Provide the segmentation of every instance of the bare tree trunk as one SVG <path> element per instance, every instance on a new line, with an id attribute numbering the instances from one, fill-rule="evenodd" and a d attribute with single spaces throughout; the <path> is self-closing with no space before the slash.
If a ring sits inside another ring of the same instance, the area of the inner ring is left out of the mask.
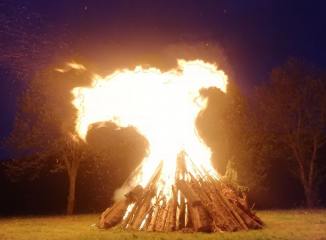
<path id="1" fill-rule="evenodd" d="M 315 163 L 317 155 L 317 151 L 318 147 L 317 139 L 316 136 L 313 140 L 313 144 L 312 155 L 310 160 L 309 169 L 308 175 L 307 188 L 305 191 L 306 203 L 308 208 L 312 208 L 317 206 L 317 193 L 315 187 Z"/>
<path id="2" fill-rule="evenodd" d="M 303 187 L 305 200 L 305 206 L 308 208 L 312 208 L 316 206 L 316 193 L 314 188 L 314 184 L 311 180 L 310 182 L 308 178 L 303 172 L 301 172 L 300 177 L 301 183 Z"/>
<path id="3" fill-rule="evenodd" d="M 75 206 L 76 180 L 80 162 L 81 161 L 83 157 L 83 153 L 76 142 L 75 142 L 69 138 L 66 142 L 66 150 L 64 154 L 63 159 L 65 163 L 67 174 L 69 184 L 68 189 L 67 203 L 66 210 L 66 214 L 69 215 L 73 214 Z"/>
<path id="4" fill-rule="evenodd" d="M 313 144 L 313 150 L 311 158 L 309 162 L 309 167 L 304 168 L 304 161 L 305 161 L 302 156 L 299 152 L 297 148 L 292 146 L 293 153 L 295 158 L 298 165 L 298 175 L 302 186 L 304 191 L 305 203 L 306 207 L 308 208 L 312 208 L 316 207 L 317 201 L 315 188 L 314 175 L 315 166 L 314 165 L 316 157 L 317 151 L 317 145 Z"/>
<path id="5" fill-rule="evenodd" d="M 308 186 L 311 184 L 306 184 L 308 185 L 304 187 L 304 191 L 305 197 L 306 207 L 308 208 L 312 208 L 316 207 L 317 204 L 316 193 L 313 186 Z"/>
<path id="6" fill-rule="evenodd" d="M 67 172 L 68 176 L 69 184 L 68 192 L 67 203 L 66 214 L 69 215 L 73 214 L 75 206 L 76 184 L 77 172 L 77 168 L 72 168 L 71 170 Z"/>
<path id="7" fill-rule="evenodd" d="M 304 190 L 306 205 L 307 208 L 313 208 L 317 206 L 317 194 L 315 184 L 315 163 L 317 155 L 318 146 L 317 137 L 314 137 L 313 140 L 312 150 L 311 157 L 309 160 L 309 164 L 307 168 L 307 172 L 304 176 L 303 182 Z"/>

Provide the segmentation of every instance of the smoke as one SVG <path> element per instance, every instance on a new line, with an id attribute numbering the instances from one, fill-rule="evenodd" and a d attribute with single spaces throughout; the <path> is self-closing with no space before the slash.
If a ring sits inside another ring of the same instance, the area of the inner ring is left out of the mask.
<path id="1" fill-rule="evenodd" d="M 126 194 L 131 191 L 132 187 L 130 186 L 123 186 L 121 187 L 116 190 L 115 191 L 113 195 L 113 199 L 115 203 L 116 202 L 120 201 L 124 199 L 125 195 Z"/>
<path id="2" fill-rule="evenodd" d="M 114 194 L 112 199 L 116 202 L 117 202 L 124 199 L 125 195 L 126 194 L 132 190 L 136 185 L 136 183 L 135 179 L 137 175 L 138 177 L 141 171 L 142 164 L 140 164 L 132 173 L 126 180 L 123 185 L 119 188 L 115 190 Z"/>

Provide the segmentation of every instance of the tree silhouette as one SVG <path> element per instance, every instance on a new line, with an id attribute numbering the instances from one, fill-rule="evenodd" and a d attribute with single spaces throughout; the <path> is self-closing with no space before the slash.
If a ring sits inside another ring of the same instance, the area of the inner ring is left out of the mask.
<path id="1" fill-rule="evenodd" d="M 268 135 L 272 138 L 274 143 L 285 146 L 289 155 L 282 158 L 286 160 L 290 157 L 292 165 L 293 172 L 299 179 L 304 191 L 306 206 L 310 208 L 316 206 L 318 198 L 317 193 L 317 179 L 321 177 L 318 156 L 319 151 L 326 141 L 325 127 L 326 107 L 326 94 L 325 75 L 311 66 L 303 62 L 296 59 L 290 59 L 284 65 L 273 70 L 271 76 L 271 81 L 267 84 L 258 88 L 256 100 L 259 106 L 259 111 L 262 115 L 261 128 Z"/>
<path id="2" fill-rule="evenodd" d="M 71 103 L 72 97 L 70 93 L 71 88 L 77 83 L 82 83 L 88 77 L 77 71 L 70 70 L 64 75 L 57 75 L 52 71 L 45 71 L 37 75 L 26 88 L 19 101 L 13 130 L 6 141 L 7 147 L 11 148 L 15 154 L 14 159 L 7 164 L 8 172 L 10 176 L 18 176 L 23 174 L 27 171 L 31 171 L 33 176 L 37 176 L 38 172 L 45 166 L 51 165 L 52 170 L 65 170 L 67 174 L 69 184 L 68 188 L 67 207 L 67 214 L 72 214 L 74 210 L 76 181 L 80 162 L 91 156 L 90 152 L 86 144 L 75 138 L 73 134 L 74 130 L 75 111 Z"/>

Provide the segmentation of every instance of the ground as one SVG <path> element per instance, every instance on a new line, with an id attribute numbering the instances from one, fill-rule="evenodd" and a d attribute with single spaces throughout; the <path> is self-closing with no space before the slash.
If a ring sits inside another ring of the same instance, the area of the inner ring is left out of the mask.
<path id="1" fill-rule="evenodd" d="M 3 240 L 48 240 L 67 239 L 72 240 L 77 239 L 86 240 L 122 239 L 126 240 L 130 239 L 177 240 L 185 239 L 189 240 L 194 239 L 217 239 L 226 240 L 243 239 L 250 240 L 254 239 L 265 240 L 279 240 L 292 239 L 299 240 L 303 239 L 308 240 L 326 240 L 326 210 L 316 210 L 312 211 L 296 210 L 288 211 L 260 211 L 256 214 L 262 218 L 266 225 L 263 230 L 253 230 L 245 232 L 204 234 L 206 233 L 157 233 L 135 232 L 116 230 L 99 230 L 94 225 L 97 221 L 99 215 L 79 215 L 68 217 L 63 216 L 37 217 L 0 218 L 0 239 Z"/>

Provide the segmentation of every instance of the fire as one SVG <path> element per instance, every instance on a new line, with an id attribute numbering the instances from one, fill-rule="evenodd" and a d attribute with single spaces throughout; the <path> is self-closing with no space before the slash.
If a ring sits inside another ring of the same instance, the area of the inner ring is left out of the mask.
<path id="1" fill-rule="evenodd" d="M 196 176 L 195 171 L 204 171 L 218 179 L 218 175 L 211 165 L 211 151 L 198 135 L 195 122 L 199 112 L 205 109 L 208 100 L 200 95 L 200 90 L 215 87 L 226 93 L 227 77 L 223 71 L 219 70 L 216 65 L 199 60 L 188 61 L 179 59 L 177 68 L 164 72 L 156 68 L 144 68 L 138 65 L 134 70 L 125 69 L 116 71 L 112 74 L 104 77 L 95 75 L 90 87 L 75 87 L 72 91 L 74 97 L 73 104 L 77 110 L 77 117 L 75 129 L 79 137 L 85 141 L 90 126 L 95 123 L 107 121 L 112 121 L 120 127 L 132 126 L 149 141 L 149 147 L 147 155 L 141 164 L 140 170 L 132 181 L 134 186 L 138 184 L 144 187 L 148 184 L 156 170 L 162 164 L 158 183 L 157 192 L 162 192 L 168 198 L 170 197 L 176 174 L 176 163 L 179 155 L 184 153 L 186 170 Z M 69 63 L 71 68 L 85 70 L 85 66 L 75 63 Z M 188 176 L 177 176 L 182 179 Z"/>

